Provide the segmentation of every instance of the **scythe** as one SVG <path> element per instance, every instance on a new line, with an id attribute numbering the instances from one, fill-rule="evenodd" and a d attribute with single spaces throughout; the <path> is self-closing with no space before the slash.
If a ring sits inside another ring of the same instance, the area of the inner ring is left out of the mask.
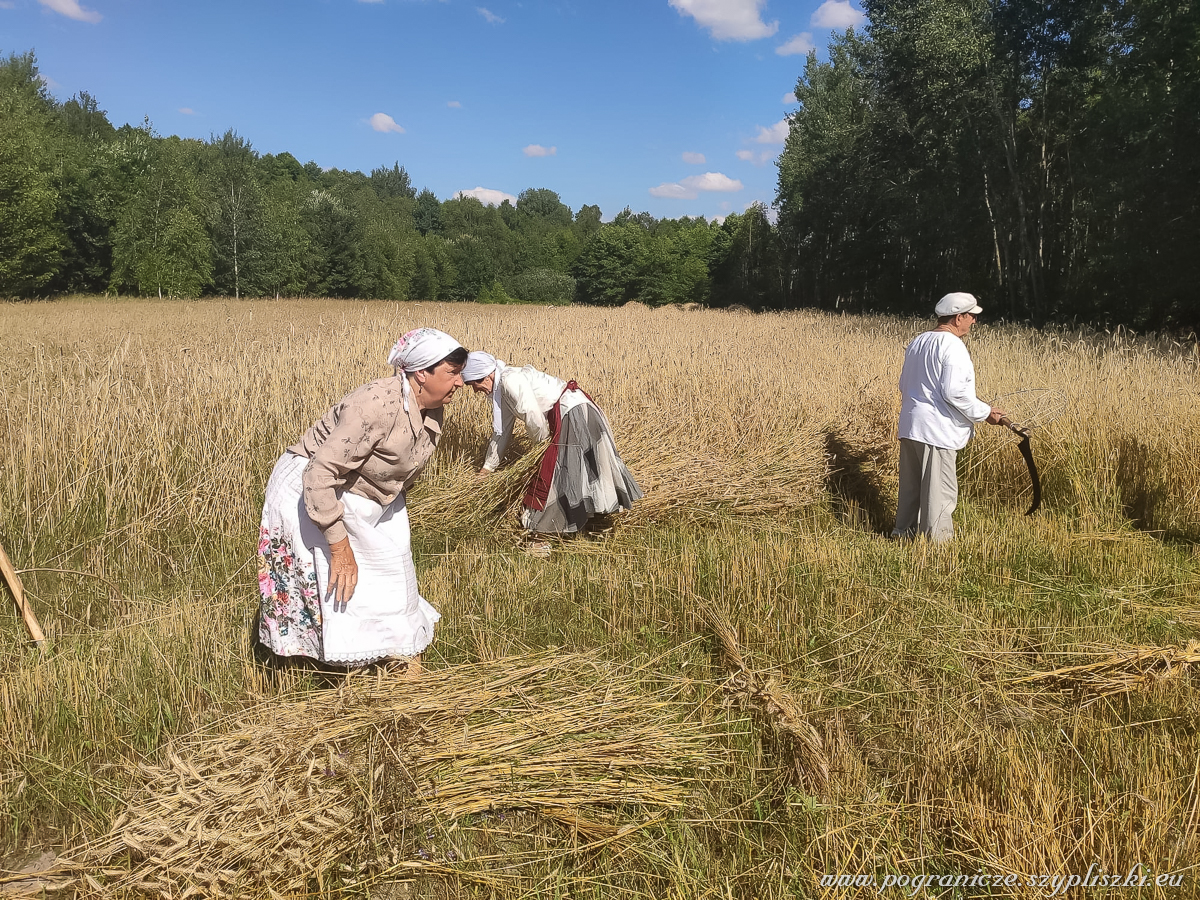
<path id="1" fill-rule="evenodd" d="M 1025 515 L 1030 516 L 1034 514 L 1040 506 L 1041 500 L 1041 489 L 1039 473 L 1033 457 L 1030 441 L 1031 432 L 1029 428 L 1016 424 L 1005 416 L 1000 419 L 999 423 L 1018 435 L 1021 439 L 1018 445 L 1018 449 L 1024 459 L 1028 469 L 1031 481 L 1033 497 L 1032 504 Z"/>

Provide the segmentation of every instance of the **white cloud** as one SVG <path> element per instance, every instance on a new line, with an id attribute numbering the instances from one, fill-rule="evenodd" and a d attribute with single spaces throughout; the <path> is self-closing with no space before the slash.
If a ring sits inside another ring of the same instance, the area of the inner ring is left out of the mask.
<path id="1" fill-rule="evenodd" d="M 748 149 L 736 150 L 736 155 L 739 160 L 752 163 L 754 165 L 761 166 L 774 157 L 774 151 L 769 150 L 765 150 L 758 152 Z"/>
<path id="2" fill-rule="evenodd" d="M 447 106 L 450 108 L 462 108 L 461 102 L 456 100 L 452 100 L 447 102 Z"/>
<path id="3" fill-rule="evenodd" d="M 712 37 L 717 40 L 729 40 L 746 41 L 772 36 L 778 31 L 778 22 L 764 23 L 759 12 L 767 0 L 669 0 L 670 5 L 682 14 L 692 16 L 698 24 L 710 30 Z"/>
<path id="4" fill-rule="evenodd" d="M 674 183 L 664 183 L 648 190 L 651 195 L 659 198 L 680 199 L 696 199 L 700 192 L 732 192 L 742 190 L 744 186 L 741 181 L 729 177 L 721 173 L 707 172 L 702 175 L 690 176 Z"/>
<path id="5" fill-rule="evenodd" d="M 777 55 L 785 56 L 796 55 L 806 55 L 816 48 L 813 39 L 812 34 L 808 32 L 801 32 L 793 37 L 783 45 L 777 47 L 775 51 Z"/>
<path id="6" fill-rule="evenodd" d="M 848 0 L 825 0 L 812 16 L 810 23 L 815 28 L 824 28 L 841 30 L 856 27 L 865 21 L 866 17 L 860 10 L 853 8 Z"/>
<path id="7" fill-rule="evenodd" d="M 684 152 L 682 155 L 683 162 L 693 165 L 701 165 L 706 162 L 706 158 L 703 153 L 693 152 Z"/>
<path id="8" fill-rule="evenodd" d="M 503 24 L 505 19 L 493 13 L 489 10 L 483 7 L 476 7 L 477 11 L 491 24 Z"/>
<path id="9" fill-rule="evenodd" d="M 102 17 L 100 13 L 82 8 L 77 0 L 39 0 L 40 3 L 53 11 L 72 19 L 95 24 L 101 21 Z"/>
<path id="10" fill-rule="evenodd" d="M 16 4 L 10 0 L 0 0 L 0 9 L 16 9 Z"/>
<path id="11" fill-rule="evenodd" d="M 181 107 L 178 111 L 183 114 L 188 116 L 195 115 L 195 111 L 191 108 L 187 107 Z"/>
<path id="12" fill-rule="evenodd" d="M 514 204 L 517 202 L 517 197 L 499 190 L 477 187 L 473 189 L 458 191 L 454 196 L 455 198 L 472 197 L 487 205 L 500 206 L 505 199 Z"/>
<path id="13" fill-rule="evenodd" d="M 785 144 L 789 131 L 789 123 L 787 117 L 769 127 L 760 127 L 758 135 L 754 139 L 756 143 L 767 144 Z"/>
<path id="14" fill-rule="evenodd" d="M 556 146 L 552 146 L 548 148 L 537 144 L 532 144 L 523 148 L 523 154 L 527 157 L 540 157 L 555 156 L 557 152 Z"/>
<path id="15" fill-rule="evenodd" d="M 794 92 L 790 92 L 782 98 L 782 103 L 789 105 L 796 104 L 798 101 L 796 96 Z"/>
<path id="16" fill-rule="evenodd" d="M 707 172 L 702 175 L 685 178 L 682 183 L 686 185 L 693 186 L 698 190 L 709 192 L 733 192 L 742 190 L 744 186 L 740 180 L 732 179 L 721 173 Z"/>
<path id="17" fill-rule="evenodd" d="M 405 129 L 396 122 L 390 115 L 383 113 L 376 113 L 371 116 L 369 121 L 371 126 L 375 131 L 383 133 L 404 133 Z"/>
<path id="18" fill-rule="evenodd" d="M 694 189 L 687 188 L 682 183 L 663 183 L 658 186 L 649 189 L 649 193 L 653 196 L 660 198 L 677 199 L 694 199 L 698 196 L 698 192 Z"/>

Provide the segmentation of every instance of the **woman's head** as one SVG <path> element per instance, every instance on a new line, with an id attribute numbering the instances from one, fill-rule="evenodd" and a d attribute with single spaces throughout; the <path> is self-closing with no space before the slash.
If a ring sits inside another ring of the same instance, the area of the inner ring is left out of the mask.
<path id="1" fill-rule="evenodd" d="M 462 373 L 463 381 L 477 392 L 490 393 L 494 387 L 496 370 L 504 364 L 489 353 L 481 351 L 472 351 L 468 356 Z"/>
<path id="2" fill-rule="evenodd" d="M 459 348 L 464 353 L 460 356 L 456 350 L 433 366 L 417 371 L 406 376 L 414 389 L 418 406 L 422 409 L 433 409 L 442 407 L 449 401 L 458 388 L 463 386 L 461 374 L 465 349 Z"/>
<path id="3" fill-rule="evenodd" d="M 451 399 L 455 391 L 463 385 L 461 372 L 469 354 L 452 336 L 433 328 L 419 328 L 405 334 L 392 349 L 388 362 L 404 372 L 408 386 L 421 409 L 439 408 Z"/>

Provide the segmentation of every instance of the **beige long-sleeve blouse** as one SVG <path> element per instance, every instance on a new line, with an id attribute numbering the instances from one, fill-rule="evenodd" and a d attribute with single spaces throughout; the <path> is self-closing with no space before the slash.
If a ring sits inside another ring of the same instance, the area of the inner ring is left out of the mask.
<path id="1" fill-rule="evenodd" d="M 301 439 L 287 450 L 310 460 L 303 473 L 305 510 L 332 545 L 348 536 L 342 521 L 344 508 L 337 494 L 347 490 L 386 506 L 414 482 L 427 463 L 442 435 L 443 409 L 421 410 L 412 398 L 405 413 L 403 374 L 372 381 L 347 395 L 310 428 Z"/>

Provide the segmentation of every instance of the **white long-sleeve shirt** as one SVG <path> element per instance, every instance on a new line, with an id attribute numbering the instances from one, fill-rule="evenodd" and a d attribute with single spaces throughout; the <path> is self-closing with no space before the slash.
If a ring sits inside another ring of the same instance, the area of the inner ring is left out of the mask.
<path id="1" fill-rule="evenodd" d="M 504 366 L 499 373 L 498 381 L 493 390 L 499 392 L 501 419 L 501 428 L 493 436 L 488 446 L 483 468 L 492 471 L 498 467 L 511 437 L 516 419 L 523 421 L 531 440 L 539 443 L 551 437 L 548 415 L 555 403 L 562 399 L 560 410 L 562 414 L 587 399 L 581 391 L 563 392 L 567 383 L 528 365 L 523 367 Z"/>
<path id="2" fill-rule="evenodd" d="M 902 397 L 898 436 L 940 448 L 957 450 L 963 448 L 972 436 L 974 423 L 985 420 L 991 412 L 990 405 L 978 399 L 975 392 L 975 373 L 972 361 L 963 341 L 955 335 L 945 331 L 929 331 L 916 336 L 907 346 L 899 385 Z"/>

